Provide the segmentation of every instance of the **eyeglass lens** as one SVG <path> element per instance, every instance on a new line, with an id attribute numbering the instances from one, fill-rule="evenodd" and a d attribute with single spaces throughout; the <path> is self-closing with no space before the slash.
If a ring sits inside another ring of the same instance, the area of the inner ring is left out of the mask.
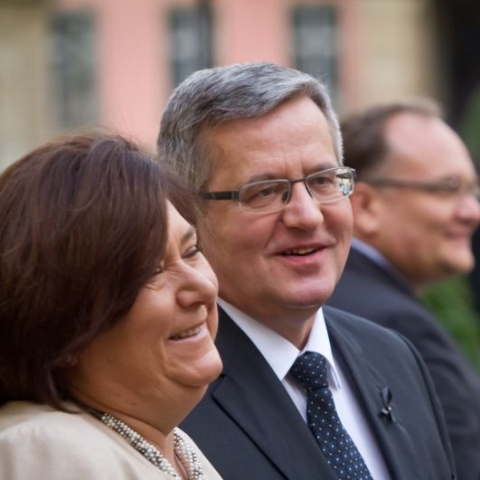
<path id="1" fill-rule="evenodd" d="M 305 182 L 309 193 L 316 199 L 322 202 L 334 201 L 350 194 L 353 189 L 353 174 L 350 169 L 338 168 L 334 168 L 311 174 L 305 178 L 292 181 L 286 179 L 282 179 L 254 182 L 245 185 L 240 189 L 239 194 L 240 203 L 248 209 L 267 209 L 270 211 L 280 210 L 289 200 L 293 183 L 301 182 Z"/>

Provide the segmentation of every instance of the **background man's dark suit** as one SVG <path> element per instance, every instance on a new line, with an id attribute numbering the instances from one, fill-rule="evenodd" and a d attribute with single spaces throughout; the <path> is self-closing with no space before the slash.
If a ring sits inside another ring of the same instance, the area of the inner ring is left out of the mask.
<path id="1" fill-rule="evenodd" d="M 306 424 L 281 383 L 256 347 L 225 313 L 220 309 L 220 327 L 216 342 L 224 363 L 223 373 L 210 387 L 206 396 L 181 426 L 191 435 L 225 480 L 268 480 L 279 479 L 302 480 L 335 480 L 332 471 L 328 466 Z M 446 463 L 445 450 L 451 459 L 443 418 L 428 375 L 418 355 L 403 338 L 362 319 L 327 307 L 324 312 L 334 354 L 348 377 L 381 449 L 393 480 L 436 480 L 451 479 L 452 466 Z"/>
<path id="2" fill-rule="evenodd" d="M 412 289 L 408 284 L 358 251 L 352 248 L 346 267 L 333 295 L 329 300 L 328 304 L 367 318 L 383 326 L 397 330 L 410 340 L 418 350 L 426 363 L 445 411 L 445 416 L 457 462 L 457 470 L 458 478 L 480 478 L 480 446 L 477 441 L 480 436 L 480 381 L 478 375 L 433 316 L 424 308 L 416 298 Z M 468 461 L 461 460 L 468 457 Z"/>

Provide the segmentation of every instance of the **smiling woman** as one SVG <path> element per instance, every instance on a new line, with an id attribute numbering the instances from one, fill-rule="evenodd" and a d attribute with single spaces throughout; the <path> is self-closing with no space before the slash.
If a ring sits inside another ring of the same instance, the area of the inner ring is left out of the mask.
<path id="1" fill-rule="evenodd" d="M 208 384 L 219 375 L 222 365 L 213 342 L 217 326 L 217 279 L 198 248 L 191 199 L 170 174 L 133 143 L 117 135 L 98 132 L 74 134 L 46 144 L 15 162 L 0 177 L 0 478 L 16 479 L 160 479 L 165 478 L 219 480 L 219 476 L 191 440 L 177 426 L 204 395 Z"/>

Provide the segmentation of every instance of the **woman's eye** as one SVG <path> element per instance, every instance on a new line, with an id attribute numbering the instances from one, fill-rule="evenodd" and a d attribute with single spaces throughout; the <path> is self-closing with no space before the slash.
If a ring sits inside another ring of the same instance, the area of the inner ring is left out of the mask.
<path id="1" fill-rule="evenodd" d="M 186 251 L 185 258 L 192 258 L 196 256 L 198 254 L 202 252 L 197 244 L 191 247 Z"/>
<path id="2" fill-rule="evenodd" d="M 153 278 L 163 273 L 164 271 L 165 270 L 161 267 L 158 267 L 154 272 L 152 276 L 152 278 Z"/>
<path id="3" fill-rule="evenodd" d="M 158 267 L 152 274 L 149 280 L 147 281 L 145 286 L 148 288 L 155 288 L 157 284 L 161 283 L 162 281 L 162 274 L 164 273 L 164 269 L 162 267 Z"/>

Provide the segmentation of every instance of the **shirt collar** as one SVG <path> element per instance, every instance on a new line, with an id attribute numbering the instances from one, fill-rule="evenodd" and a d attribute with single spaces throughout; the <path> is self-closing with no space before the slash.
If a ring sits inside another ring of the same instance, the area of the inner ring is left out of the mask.
<path id="1" fill-rule="evenodd" d="M 360 252 L 371 260 L 378 264 L 383 266 L 389 269 L 393 268 L 386 258 L 376 249 L 370 245 L 356 238 L 352 238 L 351 243 L 351 248 L 352 248 Z"/>
<path id="2" fill-rule="evenodd" d="M 280 380 L 284 380 L 297 357 L 302 353 L 310 351 L 322 354 L 327 359 L 327 369 L 331 385 L 340 388 L 340 381 L 337 367 L 332 352 L 323 312 L 321 308 L 317 311 L 310 335 L 304 350 L 300 351 L 289 341 L 277 333 L 222 299 L 218 299 L 218 304 L 230 317 L 243 332 L 247 335 L 264 357 L 275 373 Z"/>
<path id="3" fill-rule="evenodd" d="M 405 288 L 413 293 L 413 287 L 403 274 L 398 269 L 392 265 L 382 253 L 370 245 L 356 238 L 352 238 L 351 244 L 351 248 L 359 252 L 386 271 L 398 282 Z"/>

